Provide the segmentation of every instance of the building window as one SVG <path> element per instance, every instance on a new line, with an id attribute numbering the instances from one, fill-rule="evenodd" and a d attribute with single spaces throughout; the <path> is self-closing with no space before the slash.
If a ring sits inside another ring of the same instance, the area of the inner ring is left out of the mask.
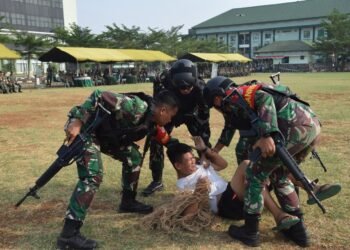
<path id="1" fill-rule="evenodd" d="M 43 6 L 50 6 L 50 1 L 48 0 L 38 0 L 42 3 L 39 3 Z"/>
<path id="2" fill-rule="evenodd" d="M 0 23 L 10 23 L 10 13 L 6 12 L 1 12 L 0 10 L 0 17 L 3 17 L 3 19 L 1 19 Z"/>
<path id="3" fill-rule="evenodd" d="M 28 3 L 37 5 L 38 4 L 38 0 L 26 0 L 27 2 Z"/>
<path id="4" fill-rule="evenodd" d="M 62 0 L 53 0 L 52 2 L 52 6 L 55 7 L 59 8 L 63 8 L 62 4 Z"/>
<path id="5" fill-rule="evenodd" d="M 305 56 L 300 56 L 300 60 L 304 60 Z"/>
<path id="6" fill-rule="evenodd" d="M 260 34 L 255 33 L 253 36 L 253 41 L 260 41 Z"/>
<path id="7" fill-rule="evenodd" d="M 28 26 L 32 26 L 37 27 L 39 26 L 39 22 L 38 17 L 34 16 L 28 16 L 27 19 Z"/>
<path id="8" fill-rule="evenodd" d="M 309 30 L 304 30 L 303 33 L 303 38 L 306 39 L 311 39 L 311 31 Z"/>
<path id="9" fill-rule="evenodd" d="M 281 62 L 287 64 L 289 63 L 289 57 L 286 57 L 282 58 Z"/>
<path id="10" fill-rule="evenodd" d="M 22 14 L 12 13 L 11 16 L 12 24 L 15 25 L 25 25 L 25 16 Z"/>
<path id="11" fill-rule="evenodd" d="M 239 45 L 245 44 L 249 45 L 250 43 L 250 34 L 248 33 L 244 33 L 246 34 L 239 34 L 238 37 L 238 41 Z"/>
<path id="12" fill-rule="evenodd" d="M 59 27 L 63 27 L 64 26 L 63 21 L 64 20 L 54 18 L 53 21 L 53 28 Z M 200 39 L 205 40 L 203 38 Z"/>
<path id="13" fill-rule="evenodd" d="M 49 18 L 43 17 L 39 17 L 39 26 L 42 27 L 46 28 L 50 28 L 52 27 L 51 23 L 51 19 Z"/>
<path id="14" fill-rule="evenodd" d="M 319 29 L 317 33 L 317 37 L 318 39 L 326 37 L 325 36 L 325 30 L 323 29 Z"/>
<path id="15" fill-rule="evenodd" d="M 264 37 L 266 38 L 264 39 L 271 39 L 272 35 L 271 33 L 265 33 Z"/>

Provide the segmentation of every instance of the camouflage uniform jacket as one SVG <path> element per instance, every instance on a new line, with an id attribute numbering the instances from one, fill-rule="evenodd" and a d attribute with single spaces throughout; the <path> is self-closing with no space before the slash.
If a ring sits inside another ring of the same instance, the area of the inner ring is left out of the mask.
<path id="1" fill-rule="evenodd" d="M 254 138 L 277 132 L 281 132 L 287 140 L 295 128 L 299 125 L 304 125 L 310 123 L 312 118 L 316 116 L 309 106 L 277 93 L 275 94 L 268 93 L 261 89 L 262 86 L 285 93 L 289 95 L 293 94 L 288 87 L 281 85 L 273 85 L 261 84 L 263 85 L 239 86 L 238 90 L 248 103 L 251 108 L 255 111 L 260 119 L 257 123 L 258 130 L 253 133 Z M 236 129 L 240 130 L 251 131 L 252 128 L 249 117 L 246 111 L 237 104 L 237 100 L 232 98 L 221 108 L 225 121 L 225 125 L 218 142 L 228 146 L 234 134 Z M 233 90 L 228 90 L 227 93 L 228 94 Z"/>
<path id="2" fill-rule="evenodd" d="M 151 97 L 141 93 L 135 93 L 121 94 L 104 91 L 96 90 L 91 95 L 83 104 L 72 108 L 68 114 L 69 120 L 74 119 L 78 119 L 84 122 L 82 129 L 86 128 L 89 124 L 96 111 L 97 105 L 99 102 L 112 113 L 108 118 L 104 120 L 94 134 L 96 144 L 100 145 L 102 152 L 108 151 L 112 148 L 129 145 L 134 142 L 144 138 L 147 134 L 151 133 L 155 135 L 159 134 L 159 130 L 164 133 L 164 128 L 156 125 L 152 120 L 152 114 L 150 104 Z M 160 144 L 165 144 L 170 138 L 166 133 L 163 138 L 156 138 Z"/>

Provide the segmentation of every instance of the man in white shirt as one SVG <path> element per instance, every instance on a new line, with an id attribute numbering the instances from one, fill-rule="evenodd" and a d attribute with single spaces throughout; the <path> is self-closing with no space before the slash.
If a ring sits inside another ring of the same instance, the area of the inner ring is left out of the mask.
<path id="1" fill-rule="evenodd" d="M 186 144 L 180 143 L 174 145 L 168 148 L 167 154 L 177 173 L 178 180 L 177 183 L 178 190 L 195 190 L 197 186 L 206 182 L 210 185 L 209 196 L 211 211 L 219 216 L 231 219 L 238 220 L 244 219 L 243 201 L 245 186 L 245 170 L 250 161 L 243 161 L 235 172 L 230 182 L 225 181 L 217 172 L 227 167 L 227 161 L 214 151 L 206 147 L 204 143 L 200 137 L 193 137 L 197 150 L 202 152 L 202 153 L 208 161 L 198 165 L 195 157 L 192 152 L 192 148 Z M 299 218 L 284 212 L 279 208 L 266 189 L 263 192 L 265 206 L 273 215 L 277 225 L 276 229 L 280 230 L 289 228 L 299 222 Z M 198 203 L 193 203 L 185 209 L 182 215 L 195 214 L 198 210 Z"/>

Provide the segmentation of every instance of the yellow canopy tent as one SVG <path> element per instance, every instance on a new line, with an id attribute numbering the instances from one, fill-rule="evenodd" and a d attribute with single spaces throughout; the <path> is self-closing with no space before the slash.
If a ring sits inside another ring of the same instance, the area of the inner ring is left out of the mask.
<path id="1" fill-rule="evenodd" d="M 55 47 L 40 57 L 39 60 L 49 62 L 49 61 L 56 62 L 88 62 L 88 61 L 105 63 L 112 62 L 121 62 L 130 61 L 128 62 L 139 61 L 151 62 L 160 61 L 172 61 L 176 59 L 160 51 L 128 49 L 116 49 L 94 48 L 72 47 Z"/>
<path id="2" fill-rule="evenodd" d="M 128 49 L 117 49 L 117 51 L 127 55 L 128 56 L 132 58 L 132 61 L 142 61 L 146 62 L 165 61 L 174 61 L 177 59 L 175 58 L 170 56 L 160 51 L 148 50 Z"/>
<path id="3" fill-rule="evenodd" d="M 180 58 L 183 59 L 188 59 L 194 62 L 216 62 L 214 63 L 225 61 L 225 58 L 219 54 L 215 53 L 189 53 L 184 56 Z"/>
<path id="4" fill-rule="evenodd" d="M 72 47 L 55 47 L 41 56 L 38 60 L 49 62 L 49 61 L 56 62 L 73 62 L 71 63 L 80 62 L 89 62 L 87 61 L 96 62 L 102 62 L 131 61 L 132 58 L 123 53 L 119 52 L 114 49 L 94 48 Z"/>
<path id="5" fill-rule="evenodd" d="M 223 62 L 238 62 L 245 63 L 250 61 L 252 60 L 248 58 L 241 55 L 237 53 L 230 53 L 226 54 L 222 53 L 189 53 L 180 58 L 184 59 L 188 59 L 194 62 L 212 62 L 216 63 Z"/>
<path id="6" fill-rule="evenodd" d="M 22 57 L 15 51 L 7 48 L 5 45 L 1 44 L 0 45 L 0 59 L 18 59 Z"/>
<path id="7" fill-rule="evenodd" d="M 224 57 L 225 59 L 226 57 L 226 61 L 231 62 L 239 62 L 244 63 L 252 61 L 251 59 L 244 56 L 238 53 L 231 53 L 227 54 L 219 54 L 219 55 Z"/>

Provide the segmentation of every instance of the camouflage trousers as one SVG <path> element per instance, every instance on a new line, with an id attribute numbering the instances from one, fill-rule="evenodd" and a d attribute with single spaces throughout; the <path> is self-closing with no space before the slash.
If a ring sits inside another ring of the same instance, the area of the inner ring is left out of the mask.
<path id="1" fill-rule="evenodd" d="M 247 186 L 244 199 L 244 209 L 249 214 L 260 214 L 263 209 L 263 201 L 262 190 L 267 180 L 269 179 L 278 199 L 282 209 L 287 212 L 291 212 L 299 209 L 299 200 L 294 185 L 287 176 L 288 176 L 289 172 L 276 155 L 273 157 L 262 159 L 255 164 L 249 166 L 246 171 Z M 320 124 L 316 117 L 311 125 L 309 124 L 301 130 L 296 129 L 293 131 L 303 131 L 303 133 L 296 133 L 286 136 L 286 142 L 285 146 L 293 157 L 300 163 L 312 149 L 314 146 L 316 140 L 317 142 L 320 131 Z M 246 154 L 245 152 L 240 155 Z"/>
<path id="2" fill-rule="evenodd" d="M 81 221 L 85 219 L 89 207 L 95 195 L 98 190 L 103 178 L 103 167 L 100 149 L 99 146 L 92 142 L 91 137 L 88 143 L 86 143 L 84 154 L 76 161 L 79 179 L 71 197 L 66 213 L 66 218 Z M 122 163 L 122 187 L 123 191 L 129 190 L 132 191 L 136 191 L 140 172 L 141 155 L 138 150 L 138 146 L 135 144 L 112 150 L 110 156 L 121 161 Z"/>

